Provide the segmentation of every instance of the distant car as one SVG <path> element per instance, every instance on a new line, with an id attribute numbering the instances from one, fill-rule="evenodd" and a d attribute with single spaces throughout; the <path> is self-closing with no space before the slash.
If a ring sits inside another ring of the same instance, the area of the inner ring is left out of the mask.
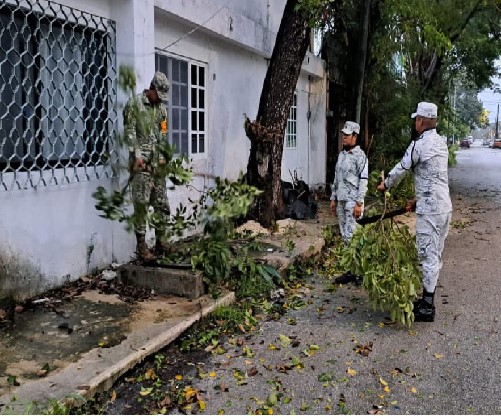
<path id="1" fill-rule="evenodd" d="M 486 139 L 484 139 L 482 143 L 482 146 L 489 146 L 490 144 L 490 140 Z"/>
<path id="2" fill-rule="evenodd" d="M 460 147 L 463 148 L 470 148 L 470 141 L 467 139 L 465 139 L 460 142 Z"/>
<path id="3" fill-rule="evenodd" d="M 492 148 L 496 148 L 501 149 L 501 140 L 494 140 L 492 143 Z"/>

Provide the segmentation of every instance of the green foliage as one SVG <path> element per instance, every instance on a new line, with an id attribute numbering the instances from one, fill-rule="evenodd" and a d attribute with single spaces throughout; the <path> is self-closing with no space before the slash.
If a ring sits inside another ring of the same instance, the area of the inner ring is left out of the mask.
<path id="1" fill-rule="evenodd" d="M 250 298 L 258 299 L 268 295 L 270 290 L 274 288 L 276 284 L 280 283 L 282 279 L 279 273 L 273 266 L 261 263 L 249 256 L 241 255 L 235 257 L 232 266 L 232 277 L 229 283 L 235 291 L 237 298 L 241 299 Z"/>
<path id="2" fill-rule="evenodd" d="M 455 166 L 457 162 L 456 157 L 456 153 L 458 149 L 458 145 L 457 144 L 453 144 L 455 145 L 448 146 L 448 165 L 451 166 Z"/>
<path id="3" fill-rule="evenodd" d="M 383 3 L 381 9 L 381 24 L 376 42 L 385 46 L 385 55 L 387 60 L 397 53 L 405 57 L 404 64 L 407 78 L 413 78 L 420 85 L 421 95 L 427 95 L 441 102 L 448 87 L 449 81 L 463 71 L 474 86 L 480 88 L 489 84 L 487 73 L 493 74 L 493 64 L 501 51 L 499 18 L 493 17 L 500 12 L 496 0 L 488 0 L 480 2 L 476 0 L 467 0 L 460 2 L 452 0 L 441 0 L 434 3 L 432 8 L 427 0 L 417 0 L 411 3 L 399 0 L 390 0 Z"/>
<path id="4" fill-rule="evenodd" d="M 249 254 L 249 248 L 232 245 L 230 241 L 224 241 L 206 237 L 193 247 L 191 258 L 193 269 L 203 270 L 204 280 L 214 294 L 220 286 L 225 285 L 235 292 L 238 299 L 249 298 L 257 298 L 268 294 L 271 289 L 281 282 L 281 276 L 274 267 L 263 263 Z"/>
<path id="5" fill-rule="evenodd" d="M 372 170 L 369 176 L 368 187 L 368 195 L 373 202 L 364 214 L 366 216 L 374 215 L 385 210 L 390 211 L 405 206 L 406 202 L 414 197 L 414 186 L 413 177 L 411 174 L 407 174 L 398 185 L 392 188 L 389 198 L 385 198 L 376 188 L 380 181 L 380 170 Z M 390 162 L 386 162 L 388 167 L 392 167 L 399 160 L 394 160 Z"/>
<path id="6" fill-rule="evenodd" d="M 194 269 L 198 269 L 203 271 L 206 282 L 209 286 L 216 287 L 228 282 L 231 286 L 245 285 L 250 281 L 256 285 L 259 281 L 256 276 L 259 276 L 267 281 L 268 272 L 247 256 L 248 248 L 240 248 L 236 247 L 232 250 L 230 239 L 234 234 L 234 223 L 239 218 L 245 216 L 254 199 L 261 191 L 254 187 L 247 185 L 243 181 L 233 182 L 217 178 L 215 187 L 211 188 L 202 197 L 198 203 L 203 213 L 201 220 L 204 230 L 204 234 L 194 246 L 191 255 L 191 263 Z M 235 268 L 242 275 L 237 279 L 227 282 Z"/>
<path id="7" fill-rule="evenodd" d="M 420 277 L 415 240 L 406 226 L 397 228 L 390 220 L 384 220 L 357 229 L 348 248 L 341 244 L 333 248 L 326 264 L 328 271 L 349 270 L 355 274 L 363 276 L 363 287 L 367 292 L 373 308 L 389 312 L 392 320 L 399 322 L 408 327 L 412 324 L 414 319 L 413 310 L 413 302 L 416 298 L 416 290 L 420 285 Z M 335 269 L 329 269 L 329 264 L 335 264 Z"/>
<path id="8" fill-rule="evenodd" d="M 120 65 L 119 70 L 119 76 L 118 83 L 120 88 L 129 96 L 133 95 L 135 91 L 137 81 L 136 79 L 136 75 L 134 71 L 130 66 Z"/>
<path id="9" fill-rule="evenodd" d="M 59 401 L 55 399 L 49 399 L 47 407 L 43 412 L 44 415 L 68 415 L 72 414 L 72 406 L 67 404 L 63 401 Z"/>
<path id="10" fill-rule="evenodd" d="M 216 186 L 210 189 L 204 194 L 198 204 L 206 209 L 206 214 L 203 219 L 204 228 L 204 232 L 211 235 L 211 238 L 221 239 L 225 239 L 233 233 L 233 225 L 236 220 L 246 215 L 255 197 L 263 192 L 254 187 L 245 183 L 241 175 L 239 180 L 235 182 L 230 181 L 226 179 L 216 178 Z"/>
<path id="11" fill-rule="evenodd" d="M 232 260 L 231 259 L 231 252 L 228 242 L 210 238 L 201 239 L 196 250 L 196 254 L 191 255 L 191 261 L 192 267 L 203 271 L 204 277 L 207 284 L 212 285 L 219 286 L 228 279 L 230 273 Z"/>
<path id="12" fill-rule="evenodd" d="M 110 191 L 101 186 L 93 193 L 93 197 L 96 201 L 95 207 L 100 212 L 100 216 L 104 218 L 125 223 L 128 230 L 132 231 L 139 224 L 143 224 L 148 220 L 150 226 L 160 231 L 167 237 L 182 235 L 187 227 L 195 225 L 196 212 L 188 212 L 187 208 L 181 204 L 176 210 L 175 214 L 163 221 L 160 213 L 154 213 L 150 218 L 147 206 L 137 206 L 132 214 L 129 208 L 132 204 L 130 192 L 130 186 L 134 173 L 131 165 L 129 166 L 130 176 L 128 181 L 122 189 Z M 159 161 L 152 170 L 152 175 L 162 181 L 167 180 L 175 186 L 185 185 L 190 183 L 192 176 L 191 168 L 187 167 L 188 161 L 185 156 L 176 155 L 175 150 L 167 141 L 159 139 L 153 152 L 155 156 L 151 159 Z M 150 134 L 154 134 L 155 121 L 152 114 L 140 110 L 137 102 L 132 100 L 128 110 L 137 122 L 138 128 Z M 123 66 L 119 67 L 119 87 L 131 97 L 135 91 L 136 77 L 134 72 L 130 67 Z M 128 135 L 115 138 L 118 144 L 130 149 L 136 147 L 138 143 L 131 143 Z"/>
<path id="13" fill-rule="evenodd" d="M 296 5 L 295 10 L 305 15 L 307 20 L 310 27 L 324 27 L 328 25 L 331 20 L 334 13 L 335 8 L 337 0 L 298 0 Z"/>
<path id="14" fill-rule="evenodd" d="M 470 127 L 482 123 L 477 119 L 481 108 L 476 97 L 476 91 L 490 85 L 489 77 L 496 73 L 495 61 L 501 54 L 501 26 L 499 22 L 499 0 L 467 0 L 459 2 L 452 0 L 440 0 L 430 5 L 429 0 L 418 0 L 411 2 L 400 0 L 388 0 L 377 4 L 371 11 L 368 64 L 365 77 L 363 101 L 367 103 L 369 136 L 367 150 L 371 168 L 376 165 L 383 166 L 381 159 L 393 159 L 401 156 L 410 141 L 413 122 L 409 117 L 420 100 L 433 101 L 439 105 L 439 133 L 447 136 L 464 137 Z M 336 2 L 336 12 L 333 23 L 324 36 L 323 55 L 326 59 L 339 101 L 332 104 L 346 109 L 348 119 L 353 116 L 353 93 L 355 59 L 360 59 L 356 49 L 360 43 L 360 17 L 364 2 L 341 1 Z M 456 100 L 453 99 L 454 87 L 458 82 L 465 87 L 457 90 Z M 452 112 L 453 103 L 456 107 L 456 114 Z"/>
<path id="15" fill-rule="evenodd" d="M 32 415 L 59 415 L 82 414 L 83 410 L 88 402 L 83 396 L 76 394 L 69 394 L 64 398 L 59 400 L 54 398 L 49 399 L 44 403 L 33 402 L 33 401 L 26 403 L 23 414 Z M 9 403 L 3 410 L 2 414 L 18 414 L 18 411 L 14 412 L 11 408 L 12 403 Z M 11 401 L 16 402 L 15 398 Z M 20 402 L 16 405 L 19 406 Z"/>
<path id="16" fill-rule="evenodd" d="M 250 310 L 245 304 L 235 304 L 237 305 L 223 306 L 218 308 L 206 319 L 199 325 L 194 327 L 189 333 L 181 337 L 180 342 L 180 350 L 185 352 L 200 349 L 204 349 L 208 347 L 217 353 L 217 349 L 221 335 L 245 332 L 252 330 L 257 323 Z"/>
<path id="17" fill-rule="evenodd" d="M 323 227 L 321 231 L 322 236 L 325 242 L 325 246 L 330 248 L 333 244 L 335 240 L 338 233 L 334 231 L 334 226 L 330 225 Z"/>

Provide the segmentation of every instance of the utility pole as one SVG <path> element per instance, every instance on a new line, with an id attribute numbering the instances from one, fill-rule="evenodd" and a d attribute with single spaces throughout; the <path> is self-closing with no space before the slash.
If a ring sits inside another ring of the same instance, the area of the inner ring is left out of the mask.
<path id="1" fill-rule="evenodd" d="M 358 69 L 357 67 L 358 76 L 356 90 L 357 98 L 356 98 L 355 121 L 361 125 L 361 118 L 362 100 L 365 76 L 365 69 L 368 51 L 368 44 L 369 24 L 370 16 L 371 0 L 365 0 L 361 20 L 361 26 L 358 59 Z"/>
<path id="2" fill-rule="evenodd" d="M 456 140 L 455 141 L 455 136 L 456 118 L 456 86 L 454 83 L 454 87 L 453 106 L 453 121 L 452 125 L 453 137 L 452 144 L 455 144 Z"/>
<path id="3" fill-rule="evenodd" d="M 493 140 L 498 141 L 499 139 L 499 105 L 498 103 L 497 108 L 496 122 L 495 129 L 495 139 Z"/>

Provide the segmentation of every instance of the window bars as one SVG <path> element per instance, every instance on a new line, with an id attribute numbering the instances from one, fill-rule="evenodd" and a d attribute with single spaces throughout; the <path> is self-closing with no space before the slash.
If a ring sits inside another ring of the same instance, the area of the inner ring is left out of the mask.
<path id="1" fill-rule="evenodd" d="M 117 123 L 116 96 L 117 74 L 115 60 L 115 25 L 113 21 L 46 0 L 0 0 L 0 190 L 28 189 L 44 186 L 93 180 L 113 176 L 112 163 L 118 160 L 117 149 L 113 146 Z"/>

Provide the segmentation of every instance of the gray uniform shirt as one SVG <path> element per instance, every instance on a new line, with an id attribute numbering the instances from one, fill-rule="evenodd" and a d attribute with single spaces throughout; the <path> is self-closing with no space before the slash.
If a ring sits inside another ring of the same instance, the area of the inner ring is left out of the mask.
<path id="1" fill-rule="evenodd" d="M 452 212 L 452 205 L 449 193 L 448 178 L 448 150 L 445 138 L 437 134 L 435 129 L 424 131 L 417 140 L 411 142 L 402 159 L 390 172 L 385 180 L 385 187 L 390 188 L 398 184 L 409 170 L 413 172 L 416 200 L 416 213 L 421 214 L 440 214 Z"/>
<path id="2" fill-rule="evenodd" d="M 330 200 L 345 201 L 355 201 L 363 204 L 368 185 L 368 163 L 367 158 L 364 152 L 359 146 L 356 146 L 349 151 L 343 150 L 339 155 L 335 169 L 335 175 Z"/>

